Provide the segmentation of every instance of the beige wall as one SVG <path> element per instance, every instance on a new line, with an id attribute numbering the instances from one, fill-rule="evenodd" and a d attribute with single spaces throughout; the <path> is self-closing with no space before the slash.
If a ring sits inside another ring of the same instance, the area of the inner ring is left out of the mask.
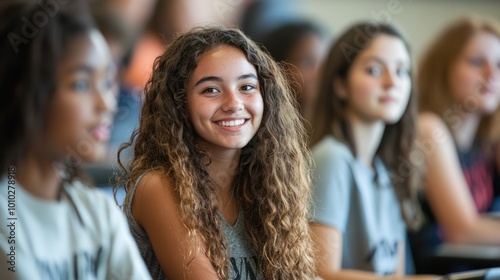
<path id="1" fill-rule="evenodd" d="M 422 51 L 442 27 L 448 22 L 458 16 L 469 13 L 473 13 L 481 15 L 488 15 L 500 21 L 500 0 L 399 0 L 300 0 L 297 1 L 301 11 L 308 17 L 315 19 L 321 23 L 332 34 L 337 34 L 355 22 L 362 20 L 377 20 L 377 14 L 384 9 L 384 13 L 390 15 L 390 21 L 395 23 L 404 29 L 412 46 L 413 56 L 418 59 Z"/>

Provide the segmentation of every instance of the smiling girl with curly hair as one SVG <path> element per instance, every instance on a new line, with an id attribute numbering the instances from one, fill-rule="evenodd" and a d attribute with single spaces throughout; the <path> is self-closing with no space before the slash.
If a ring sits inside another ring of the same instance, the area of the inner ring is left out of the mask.
<path id="1" fill-rule="evenodd" d="M 305 139 L 306 135 L 292 93 L 279 66 L 253 42 L 236 30 L 219 27 L 195 28 L 173 41 L 155 63 L 152 76 L 146 87 L 145 100 L 139 127 L 121 150 L 134 146 L 134 156 L 128 173 L 121 164 L 125 173 L 122 179 L 127 193 L 124 206 L 133 233 L 154 279 L 306 279 L 314 277 L 313 250 L 307 223 L 307 208 L 310 180 L 310 158 Z"/>

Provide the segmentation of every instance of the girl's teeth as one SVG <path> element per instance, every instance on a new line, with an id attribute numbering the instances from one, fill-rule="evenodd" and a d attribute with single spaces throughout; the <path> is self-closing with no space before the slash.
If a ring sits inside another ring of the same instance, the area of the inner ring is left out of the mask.
<path id="1" fill-rule="evenodd" d="M 238 120 L 234 121 L 223 121 L 219 123 L 219 125 L 229 127 L 238 126 L 244 123 L 244 120 Z"/>

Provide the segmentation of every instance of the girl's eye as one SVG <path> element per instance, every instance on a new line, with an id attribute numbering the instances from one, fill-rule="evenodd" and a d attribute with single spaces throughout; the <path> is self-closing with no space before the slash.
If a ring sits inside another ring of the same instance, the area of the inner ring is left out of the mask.
<path id="1" fill-rule="evenodd" d="M 105 90 L 109 90 L 113 88 L 114 84 L 114 80 L 112 79 L 105 79 L 107 80 L 103 81 L 103 89 Z"/>
<path id="2" fill-rule="evenodd" d="M 368 74 L 372 75 L 373 76 L 380 76 L 382 73 L 382 69 L 379 68 L 381 67 L 368 67 L 366 70 Z"/>
<path id="3" fill-rule="evenodd" d="M 482 59 L 478 57 L 474 57 L 476 58 L 472 58 L 468 59 L 468 63 L 473 66 L 479 67 L 482 66 L 483 62 L 483 59 Z"/>
<path id="4" fill-rule="evenodd" d="M 409 70 L 402 68 L 397 70 L 397 75 L 400 77 L 408 76 L 409 74 Z"/>
<path id="5" fill-rule="evenodd" d="M 207 88 L 203 90 L 203 93 L 216 93 L 219 91 L 215 88 L 211 87 L 209 88 Z"/>
<path id="6" fill-rule="evenodd" d="M 241 90 L 245 91 L 249 91 L 254 89 L 255 87 L 251 85 L 246 85 L 242 86 Z"/>
<path id="7" fill-rule="evenodd" d="M 89 91 L 90 89 L 90 82 L 85 80 L 80 80 L 78 81 L 77 81 L 72 84 L 72 88 L 77 91 L 83 92 L 84 91 Z"/>

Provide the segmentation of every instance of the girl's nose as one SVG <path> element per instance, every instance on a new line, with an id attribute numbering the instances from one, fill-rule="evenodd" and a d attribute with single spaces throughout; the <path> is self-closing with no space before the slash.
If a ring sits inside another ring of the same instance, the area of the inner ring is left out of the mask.
<path id="1" fill-rule="evenodd" d="M 240 97 L 238 92 L 230 91 L 226 93 L 226 95 L 222 109 L 224 111 L 231 112 L 235 112 L 239 111 L 243 109 L 243 103 Z"/>
<path id="2" fill-rule="evenodd" d="M 483 70 L 483 74 L 485 79 L 485 81 L 496 80 L 496 82 L 500 82 L 498 80 L 500 75 L 500 71 L 497 66 L 493 63 L 486 63 Z"/>
<path id="3" fill-rule="evenodd" d="M 385 71 L 384 80 L 384 87 L 386 88 L 390 88 L 394 86 L 395 84 L 395 74 L 390 71 Z"/>
<path id="4" fill-rule="evenodd" d="M 116 109 L 116 97 L 115 92 L 117 89 L 113 86 L 106 86 L 95 87 L 97 88 L 94 93 L 95 99 L 95 105 L 97 110 L 101 112 L 114 112 Z"/>

